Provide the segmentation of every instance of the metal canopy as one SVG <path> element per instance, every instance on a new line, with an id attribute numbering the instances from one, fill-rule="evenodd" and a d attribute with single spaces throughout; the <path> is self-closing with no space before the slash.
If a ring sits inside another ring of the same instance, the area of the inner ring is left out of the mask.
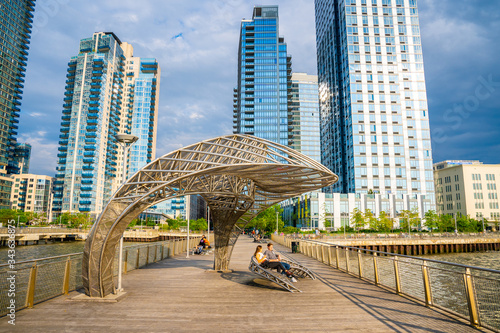
<path id="1" fill-rule="evenodd" d="M 266 140 L 247 135 L 229 135 L 200 142 L 175 151 L 157 159 L 146 166 L 125 182 L 113 196 L 93 226 L 85 245 L 82 267 L 82 276 L 86 294 L 92 297 L 104 297 L 114 292 L 113 265 L 118 242 L 129 223 L 147 208 L 167 199 L 194 194 L 199 194 L 205 199 L 211 210 L 214 224 L 215 248 L 214 270 L 227 270 L 234 244 L 246 224 L 260 212 L 272 205 L 292 197 L 328 186 L 336 182 L 339 178 L 320 163 L 285 146 Z"/>

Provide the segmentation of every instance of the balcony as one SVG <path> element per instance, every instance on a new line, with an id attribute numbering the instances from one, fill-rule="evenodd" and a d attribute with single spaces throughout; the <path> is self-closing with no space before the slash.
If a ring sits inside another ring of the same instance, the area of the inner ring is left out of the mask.
<path id="1" fill-rule="evenodd" d="M 93 184 L 93 180 L 91 179 L 84 179 L 80 182 L 82 183 L 80 184 L 91 185 Z"/>
<path id="2" fill-rule="evenodd" d="M 93 173 L 82 173 L 82 178 L 92 178 L 94 177 Z"/>
<path id="3" fill-rule="evenodd" d="M 94 171 L 95 167 L 94 169 L 94 166 L 90 165 L 85 165 L 81 168 L 84 170 L 89 171 Z"/>
<path id="4" fill-rule="evenodd" d="M 84 153 L 84 157 L 93 157 L 91 158 L 95 157 L 95 152 L 93 151 L 85 151 Z"/>
<path id="5" fill-rule="evenodd" d="M 67 153 L 65 152 L 63 153 L 61 153 L 57 154 L 57 157 L 60 158 L 66 158 L 67 157 Z"/>
<path id="6" fill-rule="evenodd" d="M 86 158 L 88 159 L 83 159 L 83 163 L 88 164 L 92 164 L 94 163 L 94 159 L 90 158 Z"/>
<path id="7" fill-rule="evenodd" d="M 91 198 L 92 196 L 92 194 L 90 193 L 82 193 L 81 195 L 80 193 L 80 198 Z"/>
<path id="8" fill-rule="evenodd" d="M 87 200 L 83 201 L 84 200 L 78 202 L 80 203 L 78 204 L 83 205 L 91 205 L 92 203 L 92 202 Z"/>
<path id="9" fill-rule="evenodd" d="M 86 129 L 88 132 L 94 132 L 97 131 L 97 126 L 87 126 Z M 86 134 L 89 135 L 88 133 Z"/>
<path id="10" fill-rule="evenodd" d="M 82 212 L 90 212 L 91 210 L 91 208 L 87 207 L 79 207 L 79 211 Z"/>

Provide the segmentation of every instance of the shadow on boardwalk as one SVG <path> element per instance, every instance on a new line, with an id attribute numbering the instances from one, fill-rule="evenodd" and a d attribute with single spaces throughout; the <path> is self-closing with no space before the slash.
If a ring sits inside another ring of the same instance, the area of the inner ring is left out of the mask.
<path id="1" fill-rule="evenodd" d="M 69 300 L 75 293 L 36 305 L 34 309 L 28 309 L 17 312 L 16 327 L 8 326 L 6 318 L 0 319 L 0 331 L 39 332 L 116 332 L 307 332 L 478 332 L 466 324 L 345 274 L 299 254 L 293 254 L 294 258 L 316 272 L 318 280 L 303 279 L 296 283 L 303 293 L 290 293 L 248 271 L 249 260 L 256 246 L 247 236 L 242 236 L 234 249 L 231 264 L 233 272 L 221 274 L 207 271 L 212 267 L 213 255 L 192 257 L 187 259 L 182 255 L 153 264 L 143 269 L 130 272 L 124 276 L 124 288 L 128 293 L 126 298 L 117 303 L 82 303 Z M 278 245 L 277 250 L 288 251 Z"/>

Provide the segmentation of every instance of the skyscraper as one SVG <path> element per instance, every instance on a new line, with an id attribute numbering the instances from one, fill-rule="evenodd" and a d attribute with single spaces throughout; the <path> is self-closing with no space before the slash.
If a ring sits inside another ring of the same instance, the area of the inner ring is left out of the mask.
<path id="1" fill-rule="evenodd" d="M 333 186 L 333 192 L 350 193 L 364 193 L 371 192 L 422 195 L 435 205 L 429 123 L 421 41 L 416 0 L 315 0 L 318 68 L 320 101 L 322 163 L 339 176 L 339 182 Z"/>
<path id="2" fill-rule="evenodd" d="M 289 86 L 289 141 L 289 146 L 307 156 L 321 162 L 320 149 L 319 111 L 317 75 L 308 75 L 304 73 L 293 73 L 291 79 Z"/>
<path id="3" fill-rule="evenodd" d="M 19 115 L 24 82 L 31 31 L 33 20 L 33 13 L 35 9 L 35 0 L 3 1 L 0 5 L 0 47 L 0 209 L 9 209 L 12 184 L 12 179 L 7 176 L 8 168 L 8 163 L 12 156 L 12 151 L 16 144 L 16 139 L 19 120 Z"/>
<path id="4" fill-rule="evenodd" d="M 129 173 L 154 159 L 158 98 L 156 92 L 159 87 L 159 66 L 154 59 L 144 59 L 133 57 L 133 49 L 131 45 L 120 41 L 113 32 L 99 32 L 88 38 L 81 40 L 79 54 L 69 60 L 59 146 L 59 159 L 54 190 L 53 212 L 86 212 L 96 215 L 102 210 L 112 194 L 121 185 L 123 171 L 122 166 L 123 158 L 127 158 Z M 118 144 L 116 137 L 118 133 L 134 134 L 140 138 L 132 148 L 129 156 L 124 156 L 123 150 Z"/>
<path id="5" fill-rule="evenodd" d="M 250 20 L 242 19 L 238 59 L 238 84 L 234 91 L 233 133 L 250 134 L 288 146 L 288 117 L 287 86 L 291 73 L 291 59 L 287 54 L 287 47 L 283 37 L 279 36 L 278 6 L 256 6 L 253 11 L 253 18 Z"/>
<path id="6" fill-rule="evenodd" d="M 0 6 L 0 15 L 3 19 L 0 22 L 0 138 L 0 169 L 5 170 L 16 143 L 19 115 L 26 68 L 30 37 L 33 20 L 33 15 L 35 4 L 35 0 L 20 0 L 16 1 L 3 2 Z"/>
<path id="7" fill-rule="evenodd" d="M 9 174 L 29 174 L 29 169 L 31 153 L 31 145 L 27 143 L 16 143 L 11 151 L 11 156 L 8 165 L 7 169 Z"/>

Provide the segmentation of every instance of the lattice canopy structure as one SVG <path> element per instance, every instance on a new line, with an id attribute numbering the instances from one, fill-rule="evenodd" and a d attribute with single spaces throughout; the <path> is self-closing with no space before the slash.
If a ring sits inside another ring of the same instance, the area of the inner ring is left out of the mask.
<path id="1" fill-rule="evenodd" d="M 188 195 L 199 194 L 205 199 L 211 210 L 213 219 L 215 242 L 215 253 L 214 270 L 227 270 L 234 244 L 246 224 L 260 212 L 272 205 L 294 196 L 328 186 L 336 182 L 339 178 L 320 163 L 287 147 L 262 139 L 247 135 L 230 135 L 203 141 L 172 152 L 155 160 L 136 173 L 114 194 L 94 225 L 85 244 L 82 268 L 82 276 L 86 294 L 92 297 L 103 297 L 115 291 L 113 279 L 113 264 L 117 245 L 128 224 L 147 208 L 167 199 Z"/>

